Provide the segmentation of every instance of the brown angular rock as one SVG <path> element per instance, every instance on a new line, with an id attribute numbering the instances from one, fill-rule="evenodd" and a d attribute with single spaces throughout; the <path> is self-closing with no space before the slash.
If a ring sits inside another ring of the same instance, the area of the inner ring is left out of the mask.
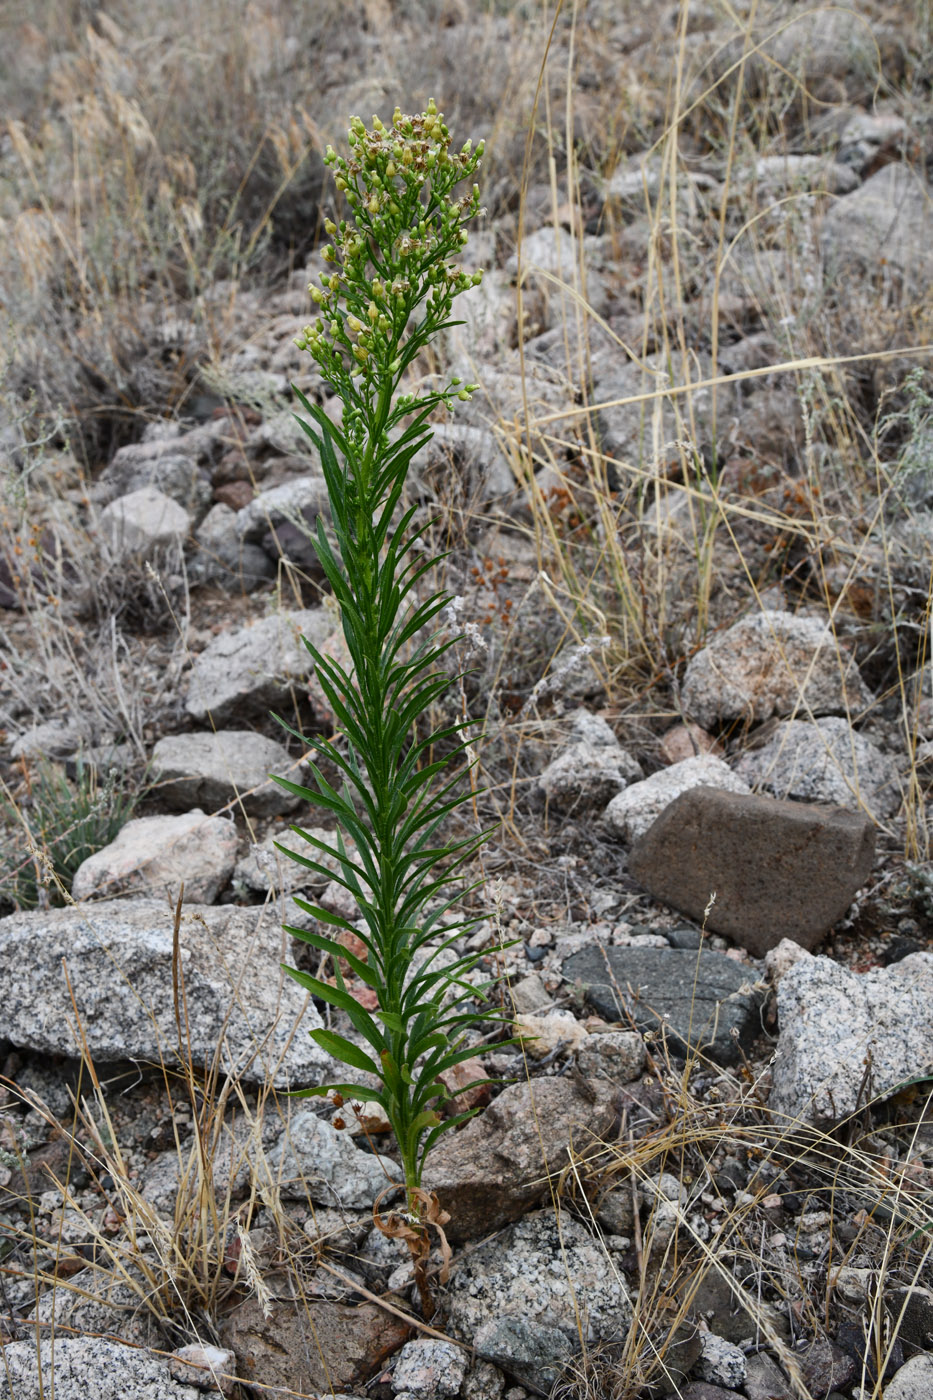
<path id="1" fill-rule="evenodd" d="M 424 1186 L 437 1193 L 451 1219 L 445 1230 L 452 1243 L 482 1237 L 515 1220 L 548 1195 L 547 1173 L 556 1174 L 568 1163 L 571 1140 L 576 1155 L 585 1155 L 589 1144 L 596 1151 L 599 1138 L 609 1132 L 616 1116 L 614 1086 L 606 1081 L 588 1081 L 589 1098 L 570 1080 L 554 1078 L 512 1084 L 481 1114 L 461 1131 L 444 1136 L 428 1160 Z"/>
<path id="2" fill-rule="evenodd" d="M 366 1382 L 407 1339 L 411 1330 L 391 1314 L 369 1303 L 356 1306 L 314 1299 L 305 1306 L 286 1301 L 275 1301 L 267 1318 L 258 1300 L 249 1298 L 231 1313 L 220 1328 L 221 1344 L 236 1353 L 239 1375 L 263 1388 L 281 1388 L 288 1393 L 313 1394 L 351 1389 Z"/>
<path id="3" fill-rule="evenodd" d="M 871 871 L 875 844 L 874 825 L 864 814 L 848 810 L 740 794 L 699 786 L 682 794 L 663 811 L 646 833 L 632 845 L 628 872 L 653 895 L 701 922 L 713 892 L 717 895 L 706 919 L 706 928 L 729 937 L 756 956 L 761 956 L 786 937 L 811 950 L 842 916 Z"/>

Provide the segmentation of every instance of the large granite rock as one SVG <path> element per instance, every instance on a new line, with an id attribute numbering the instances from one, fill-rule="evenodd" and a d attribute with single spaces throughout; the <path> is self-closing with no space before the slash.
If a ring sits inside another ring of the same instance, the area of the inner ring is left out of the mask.
<path id="1" fill-rule="evenodd" d="M 303 689 L 313 665 L 310 655 L 300 639 L 303 635 L 319 648 L 333 630 L 332 620 L 324 608 L 275 613 L 253 624 L 221 633 L 196 659 L 192 669 L 186 704 L 188 714 L 200 721 L 210 717 L 214 724 L 225 724 L 231 719 L 266 713 L 284 704 L 290 691 Z"/>
<path id="2" fill-rule="evenodd" d="M 717 933 L 725 934 L 758 958 L 787 937 L 810 950 L 844 914 L 872 871 L 876 835 L 871 820 L 861 813 L 699 787 L 685 792 L 670 805 L 630 850 L 628 872 L 652 894 Z"/>
<path id="3" fill-rule="evenodd" d="M 163 895 L 172 900 L 183 885 L 185 903 L 212 904 L 233 873 L 239 839 L 233 821 L 207 816 L 198 807 L 182 815 L 142 817 L 129 821 L 108 846 L 88 857 L 77 870 L 72 885 L 72 896 L 78 901 L 101 895 L 113 898 L 122 894 Z"/>
<path id="4" fill-rule="evenodd" d="M 876 821 L 896 814 L 902 800 L 896 765 L 867 738 L 853 729 L 845 717 L 829 716 L 812 722 L 795 720 L 778 723 L 764 743 L 746 750 L 734 764 L 734 771 L 756 789 L 764 790 L 778 797 L 866 810 Z"/>
<path id="5" fill-rule="evenodd" d="M 741 620 L 700 650 L 688 664 L 681 695 L 685 715 L 707 729 L 739 720 L 752 725 L 774 716 L 784 717 L 795 713 L 819 715 L 858 711 L 872 700 L 850 655 L 839 648 L 828 622 L 780 611 L 765 611 Z"/>
<path id="6" fill-rule="evenodd" d="M 226 807 L 241 808 L 253 815 L 271 816 L 293 811 L 301 804 L 299 799 L 270 779 L 273 773 L 300 783 L 304 775 L 303 767 L 297 768 L 284 746 L 250 730 L 223 730 L 218 732 L 171 735 L 159 740 L 153 751 L 150 770 L 151 780 L 163 802 L 172 807 L 188 808 L 196 804 L 213 811 Z"/>
<path id="7" fill-rule="evenodd" d="M 167 903 L 153 899 L 129 899 L 63 909 L 15 914 L 0 921 L 0 985 L 3 989 L 3 1035 L 17 1048 L 74 1057 L 79 1049 L 75 1007 L 89 1054 L 99 1063 L 131 1060 L 156 1063 L 174 1061 L 179 1043 L 173 975 L 173 917 Z M 314 1044 L 306 1032 L 323 1024 L 308 995 L 281 971 L 283 936 L 277 917 L 260 908 L 188 906 L 180 918 L 178 970 L 183 977 L 185 1027 L 183 1052 L 197 1066 L 210 1066 L 218 1056 L 221 1072 L 240 1072 L 248 1082 L 270 1081 L 293 1088 L 316 1085 L 334 1075 L 334 1061 Z"/>
<path id="8" fill-rule="evenodd" d="M 588 1146 L 597 1149 L 599 1138 L 610 1130 L 615 1117 L 613 1086 L 605 1080 L 589 1084 L 592 1102 L 571 1081 L 561 1078 L 546 1078 L 509 1085 L 485 1110 L 458 1132 L 444 1135 L 426 1162 L 425 1187 L 436 1192 L 451 1217 L 446 1233 L 453 1242 L 478 1238 L 514 1220 L 545 1198 L 548 1192 L 548 1173 L 559 1173 L 568 1162 L 571 1139 L 575 1156 L 585 1155 Z"/>
<path id="9" fill-rule="evenodd" d="M 785 1118 L 824 1127 L 837 1123 L 870 1099 L 891 1094 L 901 1083 L 933 1069 L 933 953 L 914 953 L 890 967 L 859 975 L 828 959 L 803 955 L 780 979 L 777 994 L 779 1036 L 774 1062 L 769 1109 Z"/>
<path id="10" fill-rule="evenodd" d="M 16 1341 L 0 1349 L 0 1400 L 47 1400 L 54 1394 L 56 1400 L 157 1400 L 202 1400 L 203 1392 L 199 1387 L 178 1382 L 172 1377 L 167 1360 L 144 1349 L 128 1346 L 103 1337 L 57 1337 Z"/>
<path id="11" fill-rule="evenodd" d="M 604 1249 L 581 1223 L 564 1213 L 558 1218 L 552 1208 L 533 1213 L 473 1250 L 458 1263 L 449 1283 L 449 1328 L 453 1336 L 475 1344 L 478 1354 L 524 1382 L 532 1382 L 538 1389 L 557 1377 L 549 1373 L 580 1346 L 580 1327 L 586 1344 L 623 1343 L 632 1319 L 632 1304 L 618 1270 L 607 1268 Z"/>
<path id="12" fill-rule="evenodd" d="M 754 972 L 719 953 L 678 949 L 609 947 L 594 944 L 577 951 L 563 962 L 563 977 L 584 986 L 587 1000 L 607 1022 L 623 1021 L 647 1032 L 663 1031 L 675 1052 L 692 1046 L 720 1064 L 738 1060 L 740 1046 L 748 1047 L 759 1028 L 763 992 L 754 988 Z"/>

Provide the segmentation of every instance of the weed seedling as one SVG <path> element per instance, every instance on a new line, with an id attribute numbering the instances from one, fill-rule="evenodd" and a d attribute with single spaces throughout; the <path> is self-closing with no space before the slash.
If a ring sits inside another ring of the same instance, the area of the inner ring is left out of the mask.
<path id="1" fill-rule="evenodd" d="M 362 1045 L 328 1028 L 310 1032 L 321 1048 L 373 1080 L 302 1090 L 380 1104 L 397 1138 L 404 1175 L 407 1213 L 391 1229 L 409 1243 L 424 1307 L 431 1306 L 425 1269 L 429 1227 L 447 1219 L 421 1184 L 425 1160 L 438 1138 L 470 1114 L 443 1119 L 439 1111 L 452 1096 L 442 1076 L 481 1051 L 474 1032 L 502 1019 L 497 1011 L 475 1005 L 488 985 L 467 980 L 482 954 L 456 950 L 458 941 L 475 920 L 448 923 L 455 901 L 463 892 L 464 868 L 485 838 L 483 833 L 445 836 L 445 822 L 472 797 L 468 722 L 437 721 L 440 703 L 460 679 L 441 663 L 459 639 L 445 627 L 450 594 L 424 587 L 438 561 L 402 499 L 410 462 L 433 436 L 427 420 L 434 409 L 468 399 L 473 388 L 454 378 L 437 392 L 399 393 L 401 380 L 422 349 L 449 325 L 453 299 L 481 281 L 455 261 L 467 239 L 465 224 L 479 213 L 478 186 L 458 198 L 454 193 L 478 168 L 484 145 L 452 151 L 449 131 L 432 101 L 420 116 L 395 115 L 390 126 L 351 119 L 348 160 L 328 148 L 326 158 L 352 217 L 327 224 L 326 270 L 310 291 L 321 313 L 296 342 L 310 353 L 343 406 L 340 423 L 295 390 L 311 422 L 299 419 L 320 457 L 332 513 L 332 538 L 319 520 L 314 545 L 338 603 L 350 664 L 343 666 L 305 641 L 336 722 L 333 738 L 311 738 L 313 787 L 277 779 L 284 787 L 337 819 L 334 845 L 302 831 L 311 853 L 283 852 L 323 878 L 332 878 L 326 860 L 337 862 L 337 881 L 355 898 L 361 917 L 359 931 L 349 921 L 299 899 L 297 905 L 336 934 L 290 928 L 288 932 L 334 959 L 334 984 L 290 967 L 287 972 L 316 997 L 346 1013 Z M 345 985 L 342 964 L 368 989 L 368 1011 Z M 338 939 L 356 933 L 365 947 L 360 957 Z M 341 775 L 335 787 L 322 768 Z"/>

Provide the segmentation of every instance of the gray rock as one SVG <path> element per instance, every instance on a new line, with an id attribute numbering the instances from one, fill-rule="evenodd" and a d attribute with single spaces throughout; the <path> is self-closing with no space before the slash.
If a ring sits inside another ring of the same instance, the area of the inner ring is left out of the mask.
<path id="1" fill-rule="evenodd" d="M 428 483 L 440 482 L 436 495 L 449 500 L 451 471 L 462 481 L 466 499 L 485 501 L 510 494 L 515 490 L 516 482 L 512 468 L 492 432 L 487 429 L 457 422 L 447 423 L 441 422 L 434 426 L 433 437 L 412 459 L 412 469 L 418 478 L 424 477 Z"/>
<path id="2" fill-rule="evenodd" d="M 933 1393 L 933 1354 L 922 1353 L 913 1357 L 898 1369 L 892 1380 L 885 1386 L 884 1393 L 885 1400 L 928 1400 Z"/>
<path id="3" fill-rule="evenodd" d="M 266 893 L 273 889 L 280 893 L 287 893 L 309 887 L 322 888 L 327 882 L 324 878 L 283 854 L 277 847 L 283 846 L 320 863 L 336 874 L 340 868 L 338 860 L 313 847 L 288 826 L 269 834 L 264 841 L 250 847 L 249 851 L 235 866 L 234 877 L 255 892 Z M 335 832 L 302 822 L 301 829 L 311 835 L 333 844 L 335 840 Z M 347 843 L 348 849 L 352 849 L 352 843 Z"/>
<path id="4" fill-rule="evenodd" d="M 198 720 L 210 718 L 216 724 L 267 712 L 286 703 L 289 693 L 305 684 L 313 663 L 300 637 L 305 636 L 318 648 L 333 631 L 332 621 L 324 608 L 288 612 L 277 613 L 248 626 L 221 633 L 196 659 L 192 669 L 186 705 L 188 713 Z"/>
<path id="5" fill-rule="evenodd" d="M 827 622 L 779 611 L 764 611 L 739 621 L 691 658 L 684 680 L 681 697 L 685 713 L 705 728 L 737 721 L 753 724 L 775 716 L 784 717 L 798 712 L 819 715 L 863 709 L 872 701 L 852 659 L 839 649 Z"/>
<path id="6" fill-rule="evenodd" d="M 578 740 L 565 747 L 548 765 L 539 776 L 538 785 L 549 805 L 558 811 L 584 811 L 604 808 L 607 802 L 626 787 L 629 782 L 636 781 L 643 776 L 640 764 L 618 745 L 601 744 L 596 745 L 584 740 Z"/>
<path id="7" fill-rule="evenodd" d="M 107 503 L 147 487 L 153 488 L 175 501 L 192 516 L 198 518 L 208 509 L 211 499 L 211 486 L 207 475 L 200 470 L 194 456 L 178 451 L 177 440 L 147 444 L 135 444 L 119 449 L 94 486 L 94 496 Z"/>
<path id="8" fill-rule="evenodd" d="M 747 749 L 734 763 L 734 771 L 756 790 L 764 790 L 778 797 L 865 810 L 875 821 L 895 815 L 902 801 L 896 765 L 868 739 L 853 729 L 846 718 L 830 716 L 815 721 L 795 720 L 778 723 L 762 745 Z"/>
<path id="9" fill-rule="evenodd" d="M 777 993 L 779 1036 L 774 1062 L 769 1108 L 787 1119 L 820 1126 L 834 1124 L 855 1110 L 860 1102 L 890 1094 L 898 1085 L 929 1068 L 933 1059 L 933 953 L 914 953 L 890 967 L 859 975 L 826 958 L 803 956 L 782 976 Z"/>
<path id="10" fill-rule="evenodd" d="M 588 1344 L 623 1341 L 632 1318 L 632 1304 L 618 1272 L 607 1268 L 604 1249 L 580 1223 L 565 1213 L 558 1220 L 552 1208 L 532 1213 L 463 1256 L 452 1273 L 449 1285 L 449 1330 L 453 1336 L 471 1343 L 481 1328 L 505 1317 L 521 1320 L 537 1329 L 557 1329 L 576 1347 L 579 1325 Z M 503 1358 L 494 1364 L 510 1369 Z"/>
<path id="11" fill-rule="evenodd" d="M 11 758 L 63 758 L 75 752 L 81 741 L 82 733 L 78 725 L 72 721 L 55 719 L 34 725 L 11 743 L 10 752 Z"/>
<path id="12" fill-rule="evenodd" d="M 218 502 L 206 515 L 195 534 L 199 548 L 190 565 L 190 575 L 195 582 L 214 582 L 230 586 L 237 585 L 248 593 L 264 581 L 275 577 L 276 565 L 263 548 L 258 544 L 243 542 L 236 533 L 237 513 L 227 505 Z"/>
<path id="13" fill-rule="evenodd" d="M 482 1237 L 512 1221 L 547 1197 L 549 1173 L 559 1173 L 568 1162 L 571 1139 L 576 1157 L 598 1149 L 599 1141 L 611 1128 L 616 1116 L 611 1085 L 602 1080 L 589 1085 L 592 1101 L 569 1079 L 544 1078 L 508 1085 L 486 1110 L 457 1132 L 444 1135 L 428 1159 L 425 1172 L 425 1187 L 436 1192 L 452 1218 L 445 1230 L 452 1242 Z M 538 1124 L 547 1123 L 547 1132 L 543 1140 Z"/>
<path id="14" fill-rule="evenodd" d="M 662 355 L 648 355 L 643 365 L 622 361 L 618 349 L 594 359 L 592 401 L 596 405 L 595 422 L 601 447 L 613 458 L 638 464 L 649 462 L 679 462 L 688 422 L 702 441 L 711 435 L 712 391 L 707 387 L 669 397 L 663 393 L 671 386 L 670 368 Z M 693 379 L 704 379 L 710 377 L 711 365 L 708 360 L 694 368 Z"/>
<path id="15" fill-rule="evenodd" d="M 921 290 L 933 279 L 933 215 L 931 211 L 931 195 L 921 176 L 911 166 L 896 162 L 884 166 L 852 193 L 839 200 L 828 213 L 823 223 L 821 236 L 822 248 L 830 273 L 840 275 L 857 270 L 875 271 L 882 262 L 906 278 L 910 287 Z"/>
<path id="16" fill-rule="evenodd" d="M 236 514 L 236 534 L 241 541 L 249 543 L 261 543 L 287 521 L 299 529 L 314 530 L 318 516 L 328 520 L 330 516 L 326 484 L 321 472 L 296 477 L 261 492 Z M 315 556 L 309 544 L 307 557 L 313 560 Z"/>
<path id="17" fill-rule="evenodd" d="M 391 1158 L 358 1149 L 348 1132 L 339 1131 L 308 1109 L 292 1118 L 280 1143 L 269 1155 L 270 1163 L 277 1168 L 283 1194 L 294 1199 L 310 1199 L 326 1206 L 341 1206 L 351 1209 L 369 1209 L 379 1194 L 388 1184 L 404 1179 L 401 1169 Z"/>
<path id="18" fill-rule="evenodd" d="M 725 934 L 758 958 L 786 937 L 811 950 L 842 916 L 872 872 L 876 831 L 865 814 L 698 787 L 680 795 L 631 847 L 628 871 L 648 892 L 718 933 Z"/>
<path id="19" fill-rule="evenodd" d="M 203 1393 L 199 1388 L 174 1381 L 167 1361 L 148 1352 L 100 1337 L 60 1337 L 11 1343 L 0 1349 L 0 1397 L 4 1400 L 43 1400 L 53 1393 L 57 1400 L 173 1400 L 202 1400 Z"/>
<path id="20" fill-rule="evenodd" d="M 607 823 L 626 841 L 632 842 L 643 835 L 666 808 L 683 793 L 701 786 L 741 794 L 750 793 L 749 785 L 734 773 L 724 761 L 712 754 L 703 754 L 675 763 L 628 787 L 611 800 L 604 815 Z"/>
<path id="21" fill-rule="evenodd" d="M 744 1388 L 748 1400 L 794 1400 L 794 1394 L 786 1378 L 774 1361 L 765 1352 L 753 1353 L 746 1358 L 746 1376 Z"/>
<path id="22" fill-rule="evenodd" d="M 631 1021 L 639 1030 L 657 1032 L 663 1027 L 671 1047 L 680 1052 L 689 1043 L 719 1063 L 731 1063 L 739 1057 L 739 1046 L 748 1046 L 760 1027 L 761 992 L 753 989 L 754 972 L 719 953 L 660 949 L 602 947 L 594 943 L 565 959 L 562 969 L 564 978 L 584 985 L 588 1002 L 608 1021 Z"/>
<path id="23" fill-rule="evenodd" d="M 185 903 L 212 904 L 233 873 L 239 839 L 233 821 L 207 816 L 197 807 L 181 816 L 155 816 L 133 819 L 122 828 L 113 842 L 84 861 L 73 878 L 72 895 L 78 901 L 104 894 L 111 898 L 124 894 L 164 895 L 173 900 L 183 884 Z"/>
<path id="24" fill-rule="evenodd" d="M 173 1062 L 178 1039 L 173 978 L 173 922 L 170 908 L 162 900 L 130 899 L 73 908 L 14 914 L 0 921 L 0 984 L 4 989 L 4 1036 L 17 1048 L 74 1057 L 78 1048 L 66 967 L 89 1053 L 98 1064 L 128 1060 Z M 211 1065 L 217 1056 L 222 1073 L 241 1072 L 248 1082 L 272 1082 L 293 1087 L 316 1085 L 333 1072 L 333 1062 L 305 1033 L 323 1023 L 306 993 L 281 973 L 282 935 L 278 919 L 259 908 L 188 906 L 181 918 L 179 968 L 184 978 L 187 1029 L 184 1052 L 198 1066 Z"/>
<path id="25" fill-rule="evenodd" d="M 705 1381 L 728 1388 L 734 1389 L 745 1384 L 746 1376 L 746 1358 L 739 1346 L 711 1332 L 700 1333 L 701 1354 L 697 1369 L 700 1375 Z"/>
<path id="26" fill-rule="evenodd" d="M 629 1083 L 640 1075 L 644 1067 L 646 1056 L 645 1042 L 639 1033 L 625 1031 L 601 1031 L 587 1036 L 577 1050 L 575 1067 L 589 1080 L 609 1080 L 616 1084 Z"/>
<path id="27" fill-rule="evenodd" d="M 815 190 L 837 195 L 848 195 L 860 185 L 859 177 L 850 166 L 829 160 L 819 155 L 784 155 L 759 157 L 746 177 L 743 171 L 736 182 L 740 185 L 748 176 L 753 180 L 759 197 L 777 197 L 790 191 Z"/>
<path id="28" fill-rule="evenodd" d="M 567 1335 L 557 1327 L 533 1322 L 522 1316 L 507 1313 L 503 1316 L 492 1318 L 478 1328 L 473 1338 L 473 1347 L 479 1357 L 499 1367 L 518 1381 L 527 1384 L 537 1393 L 546 1393 L 560 1377 L 562 1365 L 572 1357 L 574 1349 Z"/>
<path id="29" fill-rule="evenodd" d="M 296 766 L 285 748 L 273 740 L 249 730 L 220 730 L 216 732 L 165 736 L 153 749 L 150 770 L 151 780 L 162 801 L 171 807 L 190 808 L 196 804 L 209 810 L 230 807 L 236 812 L 241 806 L 251 815 L 275 815 L 293 811 L 301 801 L 272 781 L 269 774 L 278 774 L 300 784 L 304 772 L 303 765 Z"/>
<path id="30" fill-rule="evenodd" d="M 406 1343 L 395 1358 L 391 1385 L 395 1392 L 403 1391 L 426 1400 L 449 1396 L 457 1396 L 467 1371 L 468 1353 L 452 1343 L 428 1338 L 423 1338 Z"/>
<path id="31" fill-rule="evenodd" d="M 540 287 L 546 309 L 541 330 L 560 323 L 562 306 L 567 320 L 572 320 L 572 312 L 575 302 L 553 279 L 557 279 L 568 287 L 581 289 L 581 262 L 585 264 L 585 291 L 587 304 L 597 316 L 605 316 L 609 309 L 608 285 L 599 268 L 606 256 L 606 242 L 602 237 L 584 236 L 581 240 L 569 231 L 549 225 L 525 234 L 518 251 L 506 263 L 504 272 L 513 277 L 521 275 L 524 286 Z"/>
<path id="32" fill-rule="evenodd" d="M 189 532 L 191 522 L 188 513 L 175 501 L 153 487 L 144 487 L 114 501 L 100 513 L 99 529 L 116 559 L 137 559 L 149 557 L 157 550 L 172 546 L 180 547 Z"/>

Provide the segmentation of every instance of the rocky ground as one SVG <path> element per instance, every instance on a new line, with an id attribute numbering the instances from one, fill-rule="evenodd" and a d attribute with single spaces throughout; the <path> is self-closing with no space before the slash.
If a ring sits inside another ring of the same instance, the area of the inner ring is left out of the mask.
<path id="1" fill-rule="evenodd" d="M 170 11 L 135 41 L 124 16 L 70 17 L 56 47 L 27 16 L 14 18 L 20 69 L 3 82 L 15 115 L 1 155 L 0 216 L 8 238 L 0 297 L 13 335 L 0 390 L 0 1395 L 190 1400 L 202 1393 L 524 1400 L 525 1395 L 683 1400 L 912 1400 L 933 1393 L 933 903 L 929 860 L 930 579 L 933 576 L 933 391 L 929 373 L 933 220 L 929 16 L 870 5 L 800 11 L 591 3 L 542 17 L 516 5 L 320 6 L 312 35 L 285 3 L 255 7 L 201 39 L 199 83 Z M 311 314 L 321 216 L 330 210 L 319 158 L 351 113 L 415 107 L 434 92 L 458 136 L 490 135 L 486 212 L 467 253 L 487 274 L 422 377 L 458 372 L 480 390 L 435 436 L 412 470 L 411 493 L 463 632 L 458 701 L 483 727 L 472 816 L 495 827 L 461 908 L 521 1044 L 485 1046 L 492 1086 L 458 1104 L 480 1110 L 447 1136 L 425 1174 L 451 1218 L 433 1256 L 439 1312 L 429 1324 L 419 1312 L 407 1250 L 373 1226 L 372 1202 L 400 1173 L 384 1124 L 349 1105 L 287 1095 L 343 1074 L 305 1032 L 326 1023 L 352 1035 L 349 1020 L 308 1000 L 279 966 L 328 967 L 282 930 L 299 920 L 291 895 L 354 918 L 337 885 L 281 857 L 318 818 L 269 776 L 302 777 L 305 749 L 271 714 L 305 735 L 331 732 L 327 702 L 300 637 L 340 656 L 341 635 L 308 535 L 328 495 L 309 443 L 292 416 L 291 385 L 327 404 L 330 391 L 292 342 Z M 195 151 L 209 123 L 236 120 L 222 103 L 208 36 L 246 113 L 263 118 L 261 153 L 226 192 L 200 172 Z M 101 193 L 147 195 L 108 222 Z M 178 97 L 162 126 L 152 104 L 171 79 Z"/>

